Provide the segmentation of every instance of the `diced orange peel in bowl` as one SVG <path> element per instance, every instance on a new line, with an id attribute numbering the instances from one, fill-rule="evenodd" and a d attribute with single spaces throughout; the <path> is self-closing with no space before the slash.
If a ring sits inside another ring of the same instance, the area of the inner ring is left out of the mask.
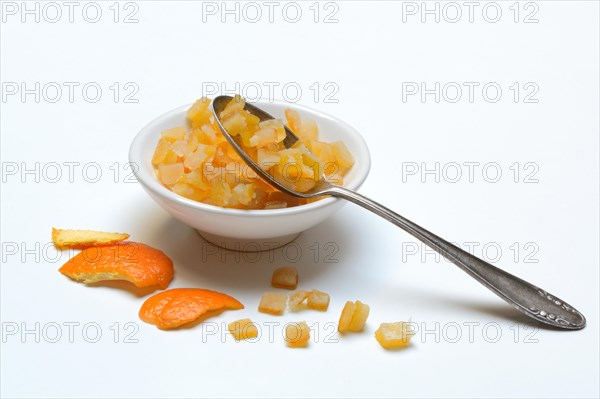
<path id="1" fill-rule="evenodd" d="M 140 309 L 139 314 L 140 319 L 148 323 L 154 324 L 159 328 L 165 330 L 177 328 L 193 321 L 210 311 L 214 311 L 222 309 L 238 310 L 244 308 L 243 304 L 234 298 L 221 292 L 197 288 L 175 288 L 158 293 L 149 298 L 145 301 Z"/>
<path id="2" fill-rule="evenodd" d="M 109 245 L 129 239 L 129 234 L 123 233 L 114 233 L 98 231 L 88 230 L 58 229 L 52 227 L 52 240 L 55 246 L 59 248 L 84 248 L 90 246 Z"/>
<path id="3" fill-rule="evenodd" d="M 126 280 L 141 288 L 156 286 L 161 289 L 166 289 L 173 277 L 173 261 L 161 251 L 145 244 L 134 242 L 122 242 L 113 245 L 88 247 L 65 263 L 59 270 L 63 274 L 74 280 L 88 284 L 109 280 Z"/>
<path id="4" fill-rule="evenodd" d="M 165 187 L 186 198 L 222 207 L 244 209 L 276 209 L 300 205 L 314 201 L 295 197 L 277 190 L 263 181 L 248 167 L 222 135 L 209 109 L 210 99 L 202 98 L 192 105 L 186 114 L 190 131 L 183 127 L 175 127 L 163 131 L 155 149 L 152 161 L 158 178 Z M 311 189 L 324 173 L 336 184 L 343 185 L 343 177 L 354 164 L 354 158 L 342 141 L 327 143 L 319 140 L 318 126 L 313 120 L 301 119 L 297 111 L 290 109 L 285 110 L 287 124 L 316 156 L 312 156 L 303 145 L 286 149 L 283 144 L 285 133 L 283 122 L 278 119 L 263 121 L 244 109 L 245 100 L 237 95 L 221 113 L 222 123 L 230 134 L 238 139 L 243 148 L 266 170 L 295 190 L 303 192 Z"/>

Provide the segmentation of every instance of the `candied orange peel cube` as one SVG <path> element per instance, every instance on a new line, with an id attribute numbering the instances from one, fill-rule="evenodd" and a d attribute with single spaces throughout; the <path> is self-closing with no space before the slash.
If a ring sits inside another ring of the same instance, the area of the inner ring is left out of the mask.
<path id="1" fill-rule="evenodd" d="M 369 306 L 359 301 L 355 301 L 355 307 L 349 327 L 349 331 L 355 332 L 359 332 L 363 330 L 365 326 L 370 310 Z"/>
<path id="2" fill-rule="evenodd" d="M 209 108 L 210 102 L 211 102 L 207 97 L 203 97 L 196 101 L 187 112 L 188 121 L 192 127 L 200 127 L 205 124 L 209 123 L 212 113 Z"/>
<path id="3" fill-rule="evenodd" d="M 303 304 L 305 300 L 309 297 L 310 293 L 309 291 L 301 290 L 298 291 L 290 295 L 288 302 L 288 307 L 293 311 L 297 311 L 301 309 Z"/>
<path id="4" fill-rule="evenodd" d="M 158 328 L 167 330 L 176 328 L 195 320 L 211 311 L 215 311 L 223 309 L 237 310 L 244 308 L 243 304 L 234 298 L 221 292 L 197 288 L 176 288 L 161 292 L 147 299 L 140 308 L 139 315 L 140 319 L 151 324 L 155 324 Z"/>
<path id="5" fill-rule="evenodd" d="M 276 269 L 273 273 L 271 282 L 271 286 L 275 288 L 280 288 L 292 290 L 296 289 L 298 282 L 298 270 L 294 267 L 289 266 L 287 267 L 283 267 Z"/>
<path id="6" fill-rule="evenodd" d="M 412 337 L 415 333 L 410 323 L 402 322 L 396 322 L 392 323 L 382 323 L 375 333 L 375 337 L 382 347 L 387 349 L 404 348 L 408 346 Z"/>
<path id="7" fill-rule="evenodd" d="M 265 292 L 261 298 L 258 309 L 260 312 L 275 315 L 282 315 L 285 311 L 287 299 L 287 295 L 282 293 L 269 292 Z"/>
<path id="8" fill-rule="evenodd" d="M 285 340 L 288 346 L 294 348 L 303 347 L 307 346 L 308 342 L 310 338 L 310 329 L 305 321 L 294 323 L 290 323 L 286 326 L 285 331 Z"/>
<path id="9" fill-rule="evenodd" d="M 359 301 L 354 302 L 350 301 L 347 301 L 342 311 L 338 325 L 338 330 L 340 333 L 353 332 L 359 332 L 363 330 L 369 314 L 369 306 Z"/>
<path id="10" fill-rule="evenodd" d="M 307 298 L 307 304 L 308 308 L 321 311 L 327 311 L 330 301 L 330 297 L 327 293 L 313 289 L 309 294 Z"/>
<path id="11" fill-rule="evenodd" d="M 84 248 L 89 246 L 110 245 L 123 241 L 129 238 L 129 234 L 123 233 L 114 233 L 89 230 L 61 229 L 52 228 L 52 240 L 55 246 L 59 248 L 67 247 L 74 248 Z"/>
<path id="12" fill-rule="evenodd" d="M 310 291 L 300 290 L 290 295 L 288 302 L 288 306 L 291 311 L 298 311 L 306 308 L 323 311 L 327 311 L 330 300 L 329 294 L 314 289 Z"/>
<path id="13" fill-rule="evenodd" d="M 349 331 L 350 323 L 351 323 L 355 308 L 355 304 L 351 301 L 347 301 L 342 311 L 338 324 L 338 332 L 343 333 Z"/>
<path id="14" fill-rule="evenodd" d="M 169 142 L 173 143 L 179 140 L 183 140 L 185 138 L 186 134 L 187 133 L 185 128 L 183 127 L 175 127 L 162 131 L 161 134 L 161 138 L 162 138 Z"/>
<path id="15" fill-rule="evenodd" d="M 76 281 L 88 284 L 109 280 L 123 280 L 132 282 L 137 287 L 146 287 L 157 286 L 162 289 L 168 286 L 173 277 L 173 263 L 169 257 L 159 250 L 144 244 L 135 242 L 123 242 L 112 245 L 104 246 L 88 247 L 64 264 L 59 270 L 63 274 Z"/>
<path id="16" fill-rule="evenodd" d="M 228 330 L 237 341 L 254 338 L 258 336 L 258 330 L 256 325 L 249 319 L 241 319 L 228 324 Z"/>

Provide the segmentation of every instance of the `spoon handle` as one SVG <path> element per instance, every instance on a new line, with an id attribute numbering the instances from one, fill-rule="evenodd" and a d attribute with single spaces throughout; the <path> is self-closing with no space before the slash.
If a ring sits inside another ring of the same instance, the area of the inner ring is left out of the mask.
<path id="1" fill-rule="evenodd" d="M 474 256 L 378 203 L 358 193 L 339 186 L 332 186 L 325 194 L 343 198 L 363 207 L 388 220 L 401 228 L 430 247 L 463 270 L 503 299 L 527 315 L 541 322 L 558 328 L 574 330 L 585 328 L 586 320 L 581 313 L 560 299 L 548 293 L 542 289 L 496 267 Z"/>

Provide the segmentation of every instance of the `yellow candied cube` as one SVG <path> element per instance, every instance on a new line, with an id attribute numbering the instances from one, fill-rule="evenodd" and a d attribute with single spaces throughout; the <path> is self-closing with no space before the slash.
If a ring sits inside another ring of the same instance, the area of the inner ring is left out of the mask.
<path id="1" fill-rule="evenodd" d="M 305 166 L 302 159 L 302 155 L 299 150 L 290 148 L 279 151 L 280 159 L 275 171 L 279 177 L 275 177 L 284 184 L 292 183 L 299 179 L 302 175 L 302 167 Z"/>
<path id="2" fill-rule="evenodd" d="M 214 178 L 211 183 L 211 190 L 209 198 L 210 198 L 213 204 L 220 206 L 225 206 L 229 204 L 231 200 L 232 196 L 232 192 L 230 187 L 228 183 L 224 181 L 220 178 Z"/>
<path id="3" fill-rule="evenodd" d="M 349 331 L 355 332 L 359 332 L 363 330 L 365 326 L 370 310 L 369 306 L 359 301 L 355 301 L 355 309 L 349 327 Z"/>
<path id="4" fill-rule="evenodd" d="M 314 120 L 308 120 L 304 119 L 306 120 L 302 120 L 300 128 L 298 130 L 297 135 L 300 139 L 302 141 L 306 143 L 310 143 L 314 140 L 318 140 L 318 126 Z"/>
<path id="5" fill-rule="evenodd" d="M 297 323 L 291 323 L 286 326 L 285 333 L 285 340 L 288 346 L 294 348 L 307 346 L 308 342 L 310 338 L 310 330 L 308 326 L 305 321 L 302 321 Z"/>
<path id="6" fill-rule="evenodd" d="M 261 121 L 258 125 L 258 129 L 275 129 L 275 134 L 274 143 L 280 143 L 285 139 L 286 135 L 285 128 L 282 121 L 278 119 L 273 119 L 271 120 Z"/>
<path id="7" fill-rule="evenodd" d="M 248 184 L 240 183 L 233 188 L 232 192 L 236 200 L 240 203 L 244 205 L 248 205 L 255 197 L 254 188 L 254 184 Z"/>
<path id="8" fill-rule="evenodd" d="M 248 112 L 246 112 L 246 124 L 250 130 L 255 131 L 260 129 L 260 122 L 261 124 L 260 118 Z"/>
<path id="9" fill-rule="evenodd" d="M 327 164 L 335 162 L 335 158 L 332 146 L 328 143 L 322 142 L 314 139 L 311 143 L 311 148 L 313 153 L 325 164 Z"/>
<path id="10" fill-rule="evenodd" d="M 268 128 L 263 128 L 257 131 L 250 137 L 249 141 L 250 147 L 264 147 L 268 145 L 282 141 L 286 137 L 280 138 L 278 136 L 275 128 L 266 127 Z"/>
<path id="11" fill-rule="evenodd" d="M 185 140 L 177 140 L 172 144 L 171 149 L 178 157 L 184 158 L 188 156 L 191 152 Z"/>
<path id="12" fill-rule="evenodd" d="M 172 164 L 163 164 L 159 165 L 158 170 L 158 175 L 159 179 L 164 185 L 169 186 L 175 184 L 184 173 L 184 167 L 182 163 L 176 163 Z"/>
<path id="13" fill-rule="evenodd" d="M 274 142 L 276 138 L 276 134 L 275 129 L 271 128 L 265 128 L 257 131 L 250 137 L 249 141 L 250 147 L 263 147 Z"/>
<path id="14" fill-rule="evenodd" d="M 282 288 L 292 290 L 296 289 L 298 282 L 298 273 L 296 267 L 282 267 L 275 270 L 272 275 L 271 286 L 277 288 Z"/>
<path id="15" fill-rule="evenodd" d="M 327 310 L 330 302 L 330 298 L 329 294 L 313 289 L 307 297 L 307 306 L 312 309 L 316 310 L 325 311 Z"/>
<path id="16" fill-rule="evenodd" d="M 298 132 L 301 126 L 301 119 L 297 111 L 288 108 L 284 111 L 288 127 L 296 134 L 298 134 Z"/>
<path id="17" fill-rule="evenodd" d="M 165 161 L 165 159 L 171 149 L 171 145 L 172 145 L 170 141 L 166 139 L 161 137 L 158 143 L 153 156 L 152 161 L 153 166 L 157 166 Z"/>
<path id="18" fill-rule="evenodd" d="M 305 150 L 305 148 L 301 148 L 302 152 L 302 160 L 305 166 L 311 170 L 314 179 L 317 181 L 321 179 L 321 177 L 325 171 L 325 165 L 316 155 Z M 304 176 L 307 177 L 309 176 Z"/>
<path id="19" fill-rule="evenodd" d="M 193 104 L 187 112 L 187 117 L 188 121 L 193 128 L 198 128 L 204 124 L 209 123 L 212 113 L 209 107 L 211 100 L 205 97 L 202 97 Z"/>
<path id="20" fill-rule="evenodd" d="M 175 127 L 177 128 L 173 128 L 165 130 L 161 133 L 161 138 L 163 138 L 170 142 L 174 142 L 178 140 L 184 140 L 187 133 L 185 128 L 183 127 Z"/>
<path id="21" fill-rule="evenodd" d="M 338 325 L 338 330 L 341 334 L 349 331 L 358 332 L 363 330 L 369 314 L 369 306 L 358 301 L 355 302 L 347 301 L 342 311 Z"/>
<path id="22" fill-rule="evenodd" d="M 184 174 L 183 181 L 197 189 L 201 190 L 206 191 L 211 187 L 209 183 L 207 178 L 202 174 L 200 170 L 192 170 L 191 172 Z"/>
<path id="23" fill-rule="evenodd" d="M 228 324 L 228 330 L 236 340 L 243 340 L 258 337 L 258 330 L 256 325 L 249 319 L 241 319 Z"/>
<path id="24" fill-rule="evenodd" d="M 245 99 L 239 95 L 237 93 L 232 100 L 226 105 L 225 109 L 221 112 L 220 117 L 221 118 L 225 118 L 234 113 L 243 111 L 245 106 Z"/>
<path id="25" fill-rule="evenodd" d="M 217 134 L 216 130 L 209 124 L 205 124 L 200 127 L 193 129 L 190 133 L 190 137 L 193 137 L 199 143 L 207 145 L 216 145 L 218 141 Z"/>
<path id="26" fill-rule="evenodd" d="M 271 167 L 280 163 L 281 156 L 278 152 L 272 151 L 265 149 L 260 148 L 257 152 L 257 161 L 261 168 L 267 170 Z"/>
<path id="27" fill-rule="evenodd" d="M 261 298 L 258 309 L 260 312 L 275 315 L 280 315 L 284 313 L 286 306 L 287 299 L 287 295 L 282 293 L 265 292 Z"/>
<path id="28" fill-rule="evenodd" d="M 295 311 L 297 311 L 301 309 L 304 302 L 309 296 L 311 292 L 303 290 L 300 290 L 290 295 L 288 302 L 288 306 L 290 310 Z"/>
<path id="29" fill-rule="evenodd" d="M 190 133 L 190 134 L 187 139 L 186 143 L 188 148 L 190 151 L 191 152 L 195 151 L 200 143 L 197 135 Z"/>
<path id="30" fill-rule="evenodd" d="M 332 144 L 332 150 L 335 161 L 341 169 L 346 170 L 352 167 L 354 163 L 354 158 L 343 142 L 337 141 Z"/>
<path id="31" fill-rule="evenodd" d="M 203 164 L 207 162 L 211 162 L 215 154 L 217 147 L 213 145 L 207 145 L 198 143 L 194 151 L 188 151 L 185 157 L 184 162 L 185 167 L 191 170 L 201 168 Z"/>
<path id="32" fill-rule="evenodd" d="M 352 320 L 352 318 L 355 308 L 355 304 L 351 301 L 347 301 L 342 311 L 338 324 L 338 332 L 343 333 L 349 331 L 350 324 Z"/>
<path id="33" fill-rule="evenodd" d="M 179 183 L 175 183 L 172 187 L 171 190 L 176 193 L 187 198 L 191 198 L 194 196 L 195 192 L 194 187 L 184 182 L 177 182 Z"/>
<path id="34" fill-rule="evenodd" d="M 303 176 L 294 182 L 295 190 L 296 191 L 303 193 L 308 191 L 312 189 L 316 184 L 314 177 L 305 177 Z"/>
<path id="35" fill-rule="evenodd" d="M 375 333 L 375 337 L 382 347 L 387 349 L 394 348 L 403 348 L 408 346 L 413 335 L 415 334 L 414 330 L 410 324 L 405 322 L 396 322 L 392 323 L 382 323 Z"/>
<path id="36" fill-rule="evenodd" d="M 222 119 L 222 124 L 223 126 L 231 136 L 236 136 L 241 133 L 247 127 L 246 123 L 246 119 L 244 115 L 240 112 L 236 112 Z"/>

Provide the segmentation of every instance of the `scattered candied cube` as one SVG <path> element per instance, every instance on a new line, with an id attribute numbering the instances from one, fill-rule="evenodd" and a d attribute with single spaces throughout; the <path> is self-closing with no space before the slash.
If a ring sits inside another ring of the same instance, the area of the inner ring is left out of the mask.
<path id="1" fill-rule="evenodd" d="M 355 332 L 359 332 L 363 330 L 369 314 L 369 306 L 359 301 L 353 302 L 347 301 L 342 311 L 338 326 L 338 332 L 343 333 L 350 331 Z"/>
<path id="2" fill-rule="evenodd" d="M 339 320 L 338 327 L 338 332 L 343 333 L 349 331 L 350 323 L 351 323 L 355 308 L 355 304 L 351 301 L 347 301 L 343 309 Z"/>
<path id="3" fill-rule="evenodd" d="M 308 298 L 311 293 L 311 292 L 303 290 L 300 290 L 290 295 L 290 296 L 288 303 L 288 307 L 293 311 L 301 310 L 303 302 Z"/>
<path id="4" fill-rule="evenodd" d="M 289 289 L 291 290 L 296 289 L 298 282 L 298 273 L 296 267 L 283 267 L 276 269 L 273 273 L 271 284 L 272 287 L 279 288 Z"/>
<path id="5" fill-rule="evenodd" d="M 309 294 L 307 298 L 307 303 L 308 307 L 315 310 L 326 311 L 328 308 L 330 300 L 329 294 L 313 289 Z"/>
<path id="6" fill-rule="evenodd" d="M 394 348 L 403 348 L 409 345 L 411 338 L 415 333 L 409 323 L 403 322 L 396 322 L 394 323 L 382 323 L 375 333 L 375 337 L 382 347 L 387 349 Z"/>
<path id="7" fill-rule="evenodd" d="M 310 330 L 308 326 L 305 321 L 302 321 L 298 323 L 291 323 L 286 326 L 285 333 L 285 340 L 288 346 L 293 348 L 300 347 L 306 347 L 310 338 Z"/>
<path id="8" fill-rule="evenodd" d="M 353 332 L 359 332 L 363 330 L 367 320 L 369 313 L 370 309 L 368 305 L 364 304 L 359 301 L 355 301 L 355 309 L 350 323 L 349 330 Z"/>
<path id="9" fill-rule="evenodd" d="M 279 315 L 283 314 L 286 307 L 287 295 L 282 293 L 265 292 L 262 297 L 259 304 L 258 310 L 263 313 L 266 313 L 274 315 Z"/>
<path id="10" fill-rule="evenodd" d="M 233 336 L 237 340 L 243 340 L 258 337 L 258 330 L 256 325 L 249 319 L 241 319 L 228 324 L 228 329 Z"/>

